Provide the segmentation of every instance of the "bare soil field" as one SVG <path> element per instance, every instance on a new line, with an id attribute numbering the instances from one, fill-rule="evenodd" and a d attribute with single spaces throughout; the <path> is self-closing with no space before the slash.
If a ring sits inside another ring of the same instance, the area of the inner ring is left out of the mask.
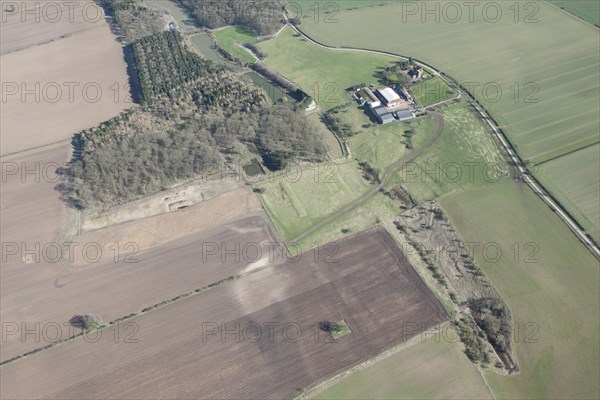
<path id="1" fill-rule="evenodd" d="M 2 159 L 2 185 L 0 189 L 0 234 L 2 242 L 0 270 L 0 288 L 1 298 L 0 317 L 2 322 L 34 329 L 37 322 L 40 329 L 54 322 L 61 324 L 77 313 L 94 313 L 109 321 L 143 309 L 186 292 L 227 278 L 254 266 L 253 244 L 248 248 L 246 260 L 228 256 L 222 262 L 219 250 L 224 242 L 230 248 L 250 243 L 259 245 L 262 252 L 272 241 L 255 195 L 249 189 L 239 189 L 179 211 L 112 226 L 67 239 L 74 245 L 67 247 L 64 243 L 65 233 L 74 222 L 75 212 L 67 208 L 55 186 L 59 181 L 54 171 L 70 159 L 70 144 L 50 149 Z M 50 343 L 45 336 L 36 343 L 33 334 L 23 340 L 17 335 L 9 338 L 0 349 L 1 362 Z M 86 268 L 77 268 L 72 265 L 86 253 Z M 203 259 L 202 253 L 214 253 Z M 102 257 L 96 260 L 98 248 Z"/>
<path id="2" fill-rule="evenodd" d="M 82 233 L 115 225 L 175 211 L 183 211 L 197 204 L 208 201 L 227 192 L 236 191 L 237 195 L 233 194 L 227 198 L 240 200 L 235 204 L 230 205 L 235 208 L 246 206 L 250 207 L 255 205 L 260 209 L 260 204 L 251 191 L 237 190 L 244 187 L 244 181 L 235 182 L 236 177 L 231 177 L 223 180 L 205 181 L 201 179 L 186 184 L 180 185 L 166 191 L 102 211 L 92 210 L 84 212 L 81 217 L 79 232 Z M 215 213 L 230 213 L 229 209 L 219 211 L 215 209 Z"/>
<path id="3" fill-rule="evenodd" d="M 149 307 L 243 273 L 257 266 L 267 265 L 271 253 L 273 261 L 282 257 L 281 253 L 270 249 L 276 247 L 270 236 L 267 225 L 261 215 L 257 214 L 226 223 L 144 251 L 138 251 L 136 242 L 118 242 L 110 251 L 111 259 L 105 259 L 84 268 L 74 268 L 49 262 L 21 264 L 18 272 L 10 274 L 18 262 L 13 255 L 3 267 L 1 320 L 6 323 L 18 324 L 19 328 L 35 329 L 37 323 L 40 334 L 37 340 L 34 334 L 23 339 L 19 334 L 8 337 L 1 350 L 1 362 L 49 344 L 56 339 L 50 340 L 42 332 L 55 323 L 64 328 L 60 340 L 70 337 L 64 325 L 73 316 L 79 314 L 93 314 L 108 322 L 134 313 L 138 313 Z M 96 257 L 95 247 L 88 247 L 89 257 Z M 75 251 L 83 251 L 85 244 L 81 244 Z M 44 273 L 45 269 L 52 269 L 52 273 Z M 70 256 L 63 252 L 65 260 Z M 44 279 L 36 278 L 41 273 Z"/>
<path id="4" fill-rule="evenodd" d="M 6 365 L 0 371 L 3 384 L 0 395 L 4 398 L 104 398 L 289 398 L 330 375 L 375 355 L 447 318 L 445 311 L 406 260 L 385 230 L 376 228 L 322 247 L 295 260 L 289 259 L 277 266 L 260 270 L 235 281 L 184 299 L 107 329 L 95 341 L 79 339 Z M 318 329 L 319 321 L 346 321 L 351 332 L 335 340 Z M 128 339 L 113 336 L 118 327 L 124 329 L 130 323 Z M 139 287 L 158 287 L 140 283 Z"/>
<path id="5" fill-rule="evenodd" d="M 261 208 L 260 203 L 250 188 L 246 187 L 224 193 L 215 198 L 199 203 L 201 206 L 195 206 L 129 222 L 110 226 L 65 239 L 79 243 L 82 247 L 88 244 L 99 244 L 102 249 L 102 258 L 97 262 L 110 262 L 114 257 L 114 253 L 111 249 L 115 243 L 134 243 L 136 250 L 143 251 L 171 241 L 178 240 L 196 232 L 216 226 L 224 223 L 229 219 L 252 212 L 260 212 Z M 76 252 L 72 264 L 79 266 L 89 265 L 89 260 L 80 252 Z"/>
<path id="6" fill-rule="evenodd" d="M 44 44 L 86 30 L 105 24 L 104 15 L 100 7 L 93 0 L 63 1 L 36 0 L 38 1 L 4 1 L 0 10 L 2 21 L 0 25 L 0 55 L 38 45 Z"/>
<path id="7" fill-rule="evenodd" d="M 101 26 L 59 40 L 1 56 L 2 72 L 2 112 L 0 146 L 0 155 L 5 155 L 69 139 L 76 132 L 96 125 L 117 115 L 122 111 L 132 106 L 128 86 L 128 80 L 122 47 L 104 21 Z"/>
<path id="8" fill-rule="evenodd" d="M 35 250 L 35 244 L 57 243 L 61 241 L 67 214 L 67 208 L 60 198 L 60 194 L 54 189 L 59 180 L 55 173 L 57 168 L 65 165 L 71 155 L 70 145 L 62 145 L 54 148 L 16 157 L 4 158 L 0 161 L 2 173 L 0 191 L 0 235 L 2 243 L 0 270 L 0 291 L 3 300 L 2 309 L 4 308 L 4 295 L 10 292 L 19 292 L 28 286 L 52 281 L 60 266 L 56 264 L 43 263 L 42 257 L 33 271 L 22 267 L 25 263 L 19 248 Z M 9 255 L 15 251 L 11 244 L 17 245 L 16 254 Z"/>

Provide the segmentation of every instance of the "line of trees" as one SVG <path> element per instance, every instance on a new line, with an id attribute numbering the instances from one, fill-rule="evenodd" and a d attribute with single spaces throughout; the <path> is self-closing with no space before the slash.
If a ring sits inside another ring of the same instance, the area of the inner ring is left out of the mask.
<path id="1" fill-rule="evenodd" d="M 98 3 L 104 10 L 106 14 L 112 18 L 114 23 L 110 26 L 117 31 L 115 32 L 123 42 L 129 43 L 155 33 L 162 32 L 164 25 L 164 21 L 161 12 L 148 7 L 140 0 L 99 0 Z"/>
<path id="2" fill-rule="evenodd" d="M 249 85 L 236 78 L 228 69 L 202 57 L 195 53 L 188 51 L 181 35 L 175 31 L 167 31 L 148 36 L 131 44 L 137 79 L 144 102 L 156 109 L 172 109 L 174 104 L 183 109 L 193 105 L 206 112 L 218 108 L 227 112 L 239 110 L 248 112 L 255 111 L 267 101 L 264 92 L 253 85 Z"/>
<path id="3" fill-rule="evenodd" d="M 228 115 L 219 110 L 206 114 L 191 112 L 177 119 L 165 120 L 160 116 L 142 109 L 127 113 L 97 128 L 83 132 L 76 137 L 81 149 L 77 158 L 72 161 L 69 194 L 70 201 L 79 208 L 100 207 L 107 208 L 146 196 L 166 189 L 179 182 L 205 175 L 219 166 L 237 163 L 246 149 L 257 152 L 268 167 L 275 170 L 284 168 L 288 161 L 324 161 L 327 156 L 327 148 L 313 123 L 304 116 L 304 111 L 289 104 L 264 105 L 258 112 L 246 112 L 238 111 Z"/>
<path id="4" fill-rule="evenodd" d="M 133 62 L 143 97 L 142 107 L 133 108 L 110 120 L 76 135 L 73 140 L 75 149 L 70 168 L 62 172 L 69 177 L 67 185 L 63 187 L 66 196 L 73 205 L 80 208 L 100 207 L 107 208 L 146 196 L 166 189 L 177 183 L 197 177 L 220 166 L 238 163 L 249 150 L 262 158 L 265 165 L 272 170 L 283 169 L 289 161 L 324 161 L 327 156 L 327 149 L 316 125 L 305 117 L 303 104 L 293 103 L 270 104 L 263 89 L 239 80 L 231 71 L 188 51 L 181 35 L 174 31 L 166 31 L 147 36 L 131 44 Z"/>
<path id="5" fill-rule="evenodd" d="M 238 25 L 256 33 L 262 36 L 272 34 L 276 32 L 282 27 L 284 22 L 282 15 L 284 1 L 281 2 L 272 0 L 178 0 L 180 4 L 189 10 L 199 22 L 200 24 L 209 28 L 214 29 L 230 25 Z"/>
<path id="6" fill-rule="evenodd" d="M 465 353 L 470 360 L 476 363 L 486 365 L 490 363 L 491 359 L 486 347 L 485 339 L 480 333 L 472 321 L 464 317 L 454 322 L 458 334 L 465 347 Z"/>
<path id="7" fill-rule="evenodd" d="M 192 52 L 185 50 L 181 35 L 175 31 L 170 30 L 145 37 L 131 44 L 135 63 L 144 100 L 150 103 L 155 97 L 164 96 L 172 97 L 179 94 L 174 92 L 186 83 L 195 81 L 200 78 L 218 72 L 215 64 Z"/>

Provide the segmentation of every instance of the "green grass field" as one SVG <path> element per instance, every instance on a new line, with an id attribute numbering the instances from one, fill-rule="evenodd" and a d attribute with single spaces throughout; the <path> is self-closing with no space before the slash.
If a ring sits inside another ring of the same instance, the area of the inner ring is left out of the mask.
<path id="1" fill-rule="evenodd" d="M 256 39 L 256 35 L 250 32 L 248 32 L 238 27 L 228 27 L 215 32 L 215 38 L 218 44 L 231 54 L 240 58 L 249 63 L 254 63 L 255 59 L 245 50 L 236 44 L 242 44 L 250 42 Z"/>
<path id="2" fill-rule="evenodd" d="M 493 398 L 490 392 L 478 371 L 462 352 L 462 344 L 453 342 L 457 335 L 452 329 L 442 334 L 424 337 L 423 341 L 410 346 L 373 365 L 355 373 L 316 397 L 318 399 L 489 399 Z"/>
<path id="3" fill-rule="evenodd" d="M 600 391 L 598 379 L 599 373 L 600 345 L 598 341 L 600 296 L 600 270 L 598 262 L 549 208 L 527 187 L 527 186 L 508 180 L 463 192 L 453 193 L 441 199 L 440 203 L 464 241 L 478 244 L 474 252 L 475 261 L 485 272 L 511 309 L 514 323 L 513 338 L 520 374 L 508 377 L 486 372 L 486 378 L 497 398 L 598 398 Z M 501 258 L 497 260 L 497 248 L 501 249 Z M 485 244 L 488 252 L 484 253 Z"/>
<path id="4" fill-rule="evenodd" d="M 600 2 L 596 0 L 548 0 L 553 4 L 557 5 L 559 7 L 563 8 L 567 11 L 576 15 L 581 18 L 597 26 L 600 25 Z"/>
<path id="5" fill-rule="evenodd" d="M 566 206 L 596 241 L 600 243 L 600 181 L 597 174 L 600 169 L 600 145 L 597 144 L 572 154 L 567 155 L 540 166 L 535 175 L 541 179 L 560 202 Z M 571 166 L 577 165 L 577 171 Z"/>
<path id="6" fill-rule="evenodd" d="M 569 146 L 577 141 L 583 144 L 599 140 L 591 127 L 600 121 L 597 111 L 600 99 L 597 51 L 600 41 L 597 29 L 573 18 L 554 6 L 537 1 L 539 9 L 535 14 L 536 23 L 524 23 L 525 11 L 518 16 L 520 23 L 514 23 L 513 2 L 498 2 L 502 7 L 502 18 L 496 23 L 487 22 L 479 13 L 472 23 L 465 17 L 454 23 L 427 18 L 423 24 L 421 15 L 409 16 L 403 3 L 338 13 L 339 24 L 318 24 L 308 20 L 301 28 L 323 43 L 335 46 L 343 45 L 378 49 L 413 56 L 431 63 L 463 82 L 480 83 L 479 89 L 473 90 L 501 122 L 506 124 L 513 140 L 526 158 L 538 158 L 547 152 Z M 368 29 L 356 34 L 356 26 L 377 22 L 377 29 Z M 494 99 L 496 83 L 502 88 L 502 95 L 498 100 Z M 491 84 L 484 99 L 483 85 Z M 557 125 L 568 121 L 569 129 Z M 524 86 L 531 82 L 540 89 L 535 93 L 535 86 Z"/>
<path id="7" fill-rule="evenodd" d="M 282 177 L 257 185 L 263 192 L 260 197 L 269 215 L 273 221 L 283 240 L 288 241 L 298 236 L 320 220 L 351 202 L 369 190 L 372 186 L 366 182 L 358 168 L 356 162 L 331 163 L 294 169 Z"/>
<path id="8" fill-rule="evenodd" d="M 341 163 L 330 163 L 315 169 L 303 170 L 301 178 L 295 183 L 295 173 L 291 172 L 287 178 L 280 178 L 257 186 L 264 191 L 259 195 L 267 211 L 284 240 L 290 240 L 298 236 L 323 218 L 342 208 L 373 187 L 363 179 L 356 161 L 349 161 Z M 382 174 L 395 162 L 411 152 L 402 142 L 402 134 L 407 129 L 413 129 L 413 148 L 418 148 L 431 137 L 437 127 L 436 122 L 432 117 L 423 117 L 407 122 L 390 124 L 369 129 L 351 138 L 349 144 L 353 158 L 359 161 L 366 161 Z M 304 251 L 350 234 L 358 232 L 395 217 L 403 211 L 400 207 L 401 203 L 381 193 L 377 193 L 358 208 L 341 216 L 327 225 L 303 238 L 299 244 Z"/>
<path id="9" fill-rule="evenodd" d="M 320 245 L 334 241 L 346 236 L 357 233 L 377 225 L 384 221 L 387 221 L 401 214 L 404 210 L 400 208 L 400 203 L 379 192 L 368 199 L 359 207 L 351 211 L 344 214 L 325 226 L 319 229 L 297 242 L 297 246 L 304 251 L 315 248 Z"/>
<path id="10" fill-rule="evenodd" d="M 456 95 L 448 85 L 439 77 L 434 77 L 418 83 L 410 88 L 411 93 L 420 106 L 425 107 L 438 103 L 456 96 Z"/>
<path id="11" fill-rule="evenodd" d="M 351 98 L 347 94 L 346 89 L 352 86 L 363 83 L 377 83 L 378 79 L 376 71 L 391 64 L 394 60 L 390 57 L 356 53 L 326 50 L 313 45 L 298 37 L 292 29 L 286 28 L 280 35 L 273 39 L 260 43 L 259 47 L 269 54 L 265 61 L 266 65 L 293 81 L 314 98 L 321 108 L 327 110 L 339 105 L 351 102 Z"/>
<path id="12" fill-rule="evenodd" d="M 340 123 L 347 125 L 354 134 L 360 133 L 366 129 L 370 129 L 380 125 L 378 123 L 374 118 L 371 112 L 367 109 L 364 108 L 367 106 L 359 107 L 357 103 L 352 102 L 342 109 L 337 109 L 331 112 L 334 118 L 340 118 Z"/>
<path id="13" fill-rule="evenodd" d="M 367 162 L 373 167 L 383 174 L 388 167 L 410 151 L 405 144 L 407 139 L 405 136 L 407 130 L 412 129 L 414 132 L 412 139 L 413 148 L 417 148 L 423 144 L 427 139 L 431 137 L 437 126 L 436 121 L 431 117 L 423 117 L 407 122 L 394 122 L 386 125 L 370 128 L 350 138 L 349 143 L 353 158 Z"/>
<path id="14" fill-rule="evenodd" d="M 456 24 L 443 19 L 437 22 L 433 17 L 422 19 L 421 14 L 409 15 L 404 3 L 337 13 L 337 24 L 318 24 L 308 20 L 302 24 L 302 29 L 319 41 L 331 45 L 378 49 L 413 56 L 437 67 L 463 83 L 468 83 L 475 95 L 505 129 L 522 158 L 538 163 L 599 141 L 598 128 L 600 121 L 600 61 L 598 57 L 600 38 L 597 28 L 566 13 L 553 5 L 543 2 L 519 2 L 497 2 L 501 7 L 501 16 L 497 22 L 488 22 L 481 12 L 475 13 L 473 21 L 464 15 Z M 544 176 L 541 183 L 553 187 L 567 207 L 578 202 L 575 194 L 570 192 L 564 182 L 556 177 Z M 586 161 L 578 152 L 569 166 L 573 178 L 593 187 L 600 174 L 589 174 L 579 166 Z M 356 27 L 375 22 L 378 29 L 368 29 L 356 34 Z M 431 2 L 419 8 L 440 6 L 438 2 Z M 593 219 L 594 215 L 584 215 L 588 219 Z M 568 210 L 577 215 L 577 210 Z"/>
<path id="15" fill-rule="evenodd" d="M 444 117 L 445 124 L 443 133 L 436 143 L 413 162 L 405 165 L 394 179 L 394 183 L 401 183 L 418 201 L 423 202 L 435 199 L 449 192 L 465 190 L 474 187 L 478 187 L 499 180 L 499 176 L 508 174 L 508 169 L 501 154 L 492 138 L 489 129 L 472 109 L 465 102 L 442 106 L 439 111 Z"/>
<path id="16" fill-rule="evenodd" d="M 441 107 L 445 120 L 445 131 L 436 144 L 418 159 L 410 181 L 406 174 L 397 176 L 395 183 L 401 182 L 421 201 L 437 198 L 464 241 L 476 245 L 473 255 L 511 308 L 514 322 L 514 350 L 521 373 L 507 377 L 486 372 L 486 378 L 497 398 L 598 398 L 600 387 L 597 379 L 589 379 L 599 375 L 600 346 L 597 337 L 600 326 L 597 310 L 600 306 L 600 269 L 597 260 L 583 247 L 560 219 L 524 184 L 505 177 L 498 182 L 494 171 L 507 172 L 507 167 L 486 126 L 465 103 Z M 463 82 L 498 82 L 503 89 L 503 97 L 497 102 L 486 105 L 507 129 L 522 154 L 533 160 L 541 161 L 597 140 L 598 78 L 597 31 L 550 5 L 540 4 L 537 24 L 515 24 L 504 20 L 492 25 L 479 19 L 471 25 L 427 24 L 397 24 L 400 5 L 393 5 L 338 13 L 340 23 L 334 26 L 304 22 L 302 26 L 324 43 L 382 49 L 415 56 L 438 66 Z M 333 79 L 349 86 L 375 78 L 376 63 L 362 73 L 346 66 L 357 54 L 323 50 L 294 38 L 288 30 L 287 35 L 264 44 L 275 69 L 304 86 Z M 543 164 L 539 173 L 543 182 L 554 182 L 554 193 L 566 188 L 563 204 L 571 201 L 589 218 L 598 199 L 595 183 L 598 179 L 594 155 L 597 146 Z M 401 376 L 379 381 L 376 376 L 403 366 L 403 359 L 395 366 L 387 365 L 366 378 L 350 378 L 323 394 L 324 398 L 435 397 L 436 390 L 445 390 L 453 380 L 419 375 L 403 381 Z M 271 200 L 263 201 L 280 231 L 289 227 L 296 231 L 283 234 L 292 238 L 321 218 L 351 201 L 351 194 L 341 191 L 344 200 L 321 212 L 310 191 L 314 184 L 298 186 L 291 196 L 284 195 L 271 181 Z M 326 242 L 386 220 L 399 212 L 396 204 L 379 192 L 359 208 L 347 214 L 303 240 L 307 246 Z M 389 165 L 394 153 L 402 149 L 394 141 L 394 131 L 379 136 L 368 130 L 350 139 L 351 146 L 359 149 L 354 157 L 367 159 L 379 168 Z M 534 81 L 540 89 L 536 95 L 540 102 L 522 104 L 524 85 Z M 462 179 L 433 179 L 441 167 L 449 174 L 449 164 L 458 164 Z M 415 351 L 416 363 L 404 373 L 428 367 L 426 350 Z M 367 21 L 377 21 L 378 28 L 352 35 L 356 28 Z M 520 96 L 516 102 L 510 88 L 517 81 L 520 85 Z M 296 208 L 304 210 L 305 216 L 288 218 Z M 326 199 L 325 190 L 315 189 L 318 199 Z M 342 92 L 334 105 L 348 102 Z M 390 40 L 390 32 L 397 33 L 403 40 Z M 501 250 L 500 260 L 493 260 L 496 248 Z M 302 227 L 302 218 L 312 221 Z M 465 162 L 473 166 L 473 176 Z M 437 397 L 453 396 L 444 392 Z M 307 60 L 322 59 L 318 64 Z M 491 253 L 483 253 L 484 245 Z"/>

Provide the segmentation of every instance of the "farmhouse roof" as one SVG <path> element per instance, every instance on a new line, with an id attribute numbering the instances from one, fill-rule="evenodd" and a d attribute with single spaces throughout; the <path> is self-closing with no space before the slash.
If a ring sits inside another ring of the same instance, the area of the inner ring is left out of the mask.
<path id="1" fill-rule="evenodd" d="M 388 103 L 400 100 L 400 96 L 392 89 L 388 87 L 387 87 L 383 89 L 377 89 L 380 94 Z"/>

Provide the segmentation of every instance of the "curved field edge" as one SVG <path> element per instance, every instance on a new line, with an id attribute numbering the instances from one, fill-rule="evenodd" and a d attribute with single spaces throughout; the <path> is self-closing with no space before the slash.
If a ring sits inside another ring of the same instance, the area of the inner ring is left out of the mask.
<path id="1" fill-rule="evenodd" d="M 264 62 L 267 66 L 280 73 L 295 83 L 312 96 L 322 109 L 329 110 L 340 105 L 350 103 L 351 99 L 346 92 L 347 88 L 362 83 L 370 84 L 379 81 L 376 71 L 397 61 L 394 57 L 387 56 L 346 52 L 335 52 L 326 50 L 310 44 L 287 26 L 277 37 L 260 43 L 259 47 L 268 54 Z"/>
<path id="2" fill-rule="evenodd" d="M 365 399 L 369 398 L 386 399 L 417 398 L 416 399 L 432 398 L 493 399 L 489 388 L 478 370 L 463 354 L 463 348 L 454 329 L 443 324 L 420 335 L 398 351 L 390 355 L 382 354 L 383 359 L 374 361 L 373 365 L 366 363 L 365 368 L 357 368 L 357 371 L 348 371 L 351 375 L 347 377 L 340 376 L 341 380 L 331 386 L 326 384 L 325 391 L 315 396 L 316 399 Z"/>
<path id="3" fill-rule="evenodd" d="M 239 46 L 243 44 L 256 40 L 256 35 L 241 28 L 237 27 L 229 27 L 220 29 L 213 33 L 217 43 L 223 48 L 231 54 L 249 63 L 254 63 L 255 61 L 254 57 L 248 53 L 248 51 Z"/>
<path id="4" fill-rule="evenodd" d="M 460 193 L 452 193 L 444 198 L 442 205 L 464 240 L 484 244 L 498 242 L 503 254 L 502 263 L 484 263 L 481 254 L 476 254 L 476 258 L 489 273 L 490 264 L 497 269 L 500 264 L 505 267 L 488 275 L 511 307 L 515 316 L 517 333 L 515 337 L 517 359 L 522 368 L 521 374 L 515 377 L 502 377 L 490 374 L 493 389 L 502 397 L 564 397 L 573 394 L 580 397 L 593 397 L 598 395 L 598 386 L 584 377 L 598 371 L 593 361 L 598 359 L 598 346 L 593 341 L 593 336 L 598 330 L 598 319 L 586 320 L 587 310 L 598 310 L 598 264 L 561 222 L 535 195 L 527 186 L 508 181 Z M 542 269 L 533 269 L 525 260 L 524 246 L 531 243 L 538 246 L 538 265 L 549 266 Z M 517 262 L 510 263 L 515 241 L 521 250 Z M 579 322 L 584 322 L 583 331 L 578 334 L 572 332 Z M 569 368 L 568 378 L 559 376 L 562 366 Z M 511 284 L 522 290 L 515 293 L 511 289 Z M 535 280 L 548 280 L 547 286 Z M 515 274 L 507 265 L 518 270 L 519 274 Z M 573 274 L 571 268 L 578 268 L 578 274 Z M 550 291 L 551 301 L 547 301 L 548 292 L 546 288 Z M 534 283 L 533 288 L 527 287 L 527 283 Z M 585 309 L 580 309 L 580 304 L 586 304 Z M 513 275 L 518 275 L 518 279 L 511 280 Z M 570 275 L 568 279 L 563 279 L 564 274 Z M 571 384 L 577 387 L 571 392 Z"/>
<path id="5" fill-rule="evenodd" d="M 502 398 L 597 398 L 600 393 L 598 381 L 588 378 L 600 374 L 597 361 L 600 357 L 600 349 L 597 337 L 600 326 L 597 311 L 600 306 L 600 270 L 598 261 L 580 244 L 563 223 L 524 185 L 508 180 L 501 183 L 468 192 L 450 194 L 440 199 L 440 203 L 465 243 L 475 243 L 474 257 L 511 309 L 514 323 L 513 340 L 520 373 L 509 377 L 486 373 L 486 378 L 496 396 Z M 500 259 L 482 251 L 484 245 L 500 250 Z"/>
<path id="6" fill-rule="evenodd" d="M 440 68 L 472 89 L 473 93 L 507 133 L 511 141 L 523 159 L 538 163 L 598 142 L 597 128 L 600 124 L 600 117 L 597 112 L 600 107 L 600 74 L 597 50 L 600 45 L 600 37 L 596 28 L 551 5 L 537 2 L 536 23 L 514 23 L 510 2 L 501 2 L 504 17 L 497 24 L 487 23 L 480 17 L 472 23 L 461 21 L 457 24 L 421 22 L 421 18 L 403 16 L 403 4 L 337 13 L 338 24 L 316 24 L 310 19 L 304 19 L 300 28 L 316 40 L 329 45 L 377 49 L 402 54 L 409 54 Z M 584 208 L 562 182 L 542 174 L 541 183 L 549 188 L 576 218 L 582 213 L 571 205 Z M 600 229 L 600 223 L 592 213 L 577 220 L 592 236 Z M 599 175 L 580 174 L 578 166 L 580 159 L 569 167 L 572 173 L 592 188 Z M 376 20 L 378 28 L 354 34 L 356 27 Z M 492 99 L 498 87 L 501 92 L 500 99 Z M 490 89 L 486 96 L 482 90 L 487 84 Z M 407 21 L 401 24 L 396 23 L 406 17 Z M 391 40 L 394 34 L 402 40 Z M 485 62 L 486 68 L 481 68 L 481 62 Z"/>

